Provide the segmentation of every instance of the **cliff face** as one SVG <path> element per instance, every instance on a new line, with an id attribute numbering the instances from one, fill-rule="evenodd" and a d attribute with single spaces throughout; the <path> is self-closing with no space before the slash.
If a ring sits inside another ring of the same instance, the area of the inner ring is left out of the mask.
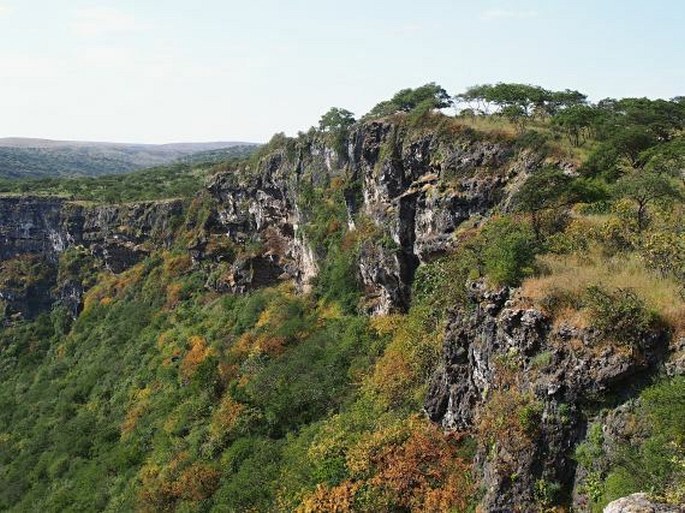
<path id="1" fill-rule="evenodd" d="M 510 143 L 480 140 L 468 132 L 447 137 L 434 131 L 407 131 L 390 122 L 373 122 L 362 125 L 351 133 L 345 151 L 337 153 L 322 143 L 314 143 L 294 156 L 288 156 L 285 151 L 276 152 L 262 160 L 256 172 L 240 178 L 230 174 L 219 175 L 209 187 L 216 211 L 206 237 L 194 248 L 197 258 L 207 254 L 205 248 L 212 235 L 225 234 L 237 245 L 258 241 L 267 248 L 263 254 L 234 262 L 232 290 L 242 291 L 280 277 L 294 278 L 305 286 L 317 274 L 316 249 L 309 245 L 301 226 L 309 220 L 307 211 L 300 206 L 303 187 L 326 184 L 337 178 L 346 182 L 345 198 L 350 225 L 360 214 L 371 221 L 379 233 L 378 237 L 364 241 L 358 260 L 359 276 L 363 284 L 368 312 L 376 314 L 407 310 L 410 303 L 410 289 L 417 266 L 451 249 L 454 242 L 453 233 L 466 220 L 475 220 L 489 215 L 493 209 L 504 208 L 513 184 L 541 163 L 534 153 L 516 151 Z"/>
<path id="2" fill-rule="evenodd" d="M 380 241 L 369 241 L 362 249 L 359 262 L 360 274 L 369 294 L 369 308 L 372 313 L 386 313 L 397 310 L 406 310 L 410 302 L 410 288 L 416 268 L 420 263 L 428 261 L 450 249 L 454 243 L 453 233 L 465 220 L 482 218 L 507 201 L 507 185 L 539 164 L 539 160 L 525 152 L 517 152 L 508 144 L 477 139 L 467 133 L 445 139 L 434 132 L 407 135 L 389 123 L 371 123 L 352 135 L 347 164 L 353 178 L 361 183 L 363 201 L 361 205 L 351 205 L 351 209 L 358 208 L 378 226 L 383 228 L 394 244 L 389 248 Z"/>
<path id="3" fill-rule="evenodd" d="M 586 499 L 578 486 L 585 476 L 576 474 L 576 464 L 571 456 L 574 448 L 585 437 L 587 417 L 583 412 L 632 393 L 661 367 L 668 351 L 668 337 L 666 331 L 654 333 L 635 349 L 628 351 L 622 342 L 603 341 L 592 327 L 579 329 L 567 324 L 555 327 L 542 312 L 521 306 L 521 301 L 509 289 L 489 290 L 480 282 L 474 282 L 470 292 L 473 310 L 455 311 L 446 328 L 442 361 L 432 381 L 424 406 L 429 417 L 449 430 L 475 431 L 480 444 L 477 458 L 485 491 L 482 504 L 488 512 L 527 511 L 523 505 L 546 502 L 551 494 L 568 502 L 574 497 L 578 511 L 583 511 Z"/>
<path id="4" fill-rule="evenodd" d="M 62 272 L 64 256 L 74 249 L 96 269 L 119 273 L 131 267 L 156 249 L 169 248 L 190 253 L 195 266 L 207 268 L 207 286 L 221 292 L 241 293 L 290 279 L 306 290 L 320 271 L 322 251 L 308 227 L 321 221 L 310 206 L 320 200 L 315 192 L 339 184 L 347 223 L 355 232 L 363 224 L 372 226 L 372 235 L 360 239 L 355 261 L 364 296 L 363 307 L 369 315 L 403 312 L 410 308 L 412 283 L 417 268 L 456 247 L 458 231 L 466 223 L 475 225 L 495 212 L 508 210 L 511 195 L 530 173 L 544 164 L 565 167 L 562 163 L 545 161 L 534 151 L 517 148 L 512 142 L 479 136 L 467 130 L 445 133 L 438 129 L 412 129 L 385 120 L 356 125 L 344 146 L 333 149 L 323 138 L 269 152 L 252 169 L 218 174 L 190 206 L 181 201 L 89 206 L 58 199 L 38 198 L 0 198 L 0 302 L 6 318 L 34 316 L 60 300 L 76 317 L 86 284 L 78 275 L 84 264 L 74 264 L 74 274 Z M 656 332 L 633 351 L 601 341 L 595 329 L 555 324 L 540 311 L 528 307 L 511 289 L 489 290 L 480 282 L 472 283 L 470 307 L 453 311 L 444 330 L 443 354 L 426 396 L 425 411 L 431 420 L 446 430 L 474 432 L 479 443 L 476 461 L 484 491 L 482 506 L 486 512 L 530 511 L 530 504 L 573 503 L 582 511 L 584 498 L 578 487 L 584 478 L 570 454 L 586 434 L 588 420 L 583 412 L 623 393 L 628 386 L 652 375 L 667 358 L 667 334 Z M 681 341 L 681 359 L 671 359 L 666 368 L 683 373 L 685 341 Z"/>
<path id="5" fill-rule="evenodd" d="M 68 249 L 78 247 L 87 249 L 104 269 L 117 273 L 129 268 L 155 249 L 171 243 L 175 227 L 180 223 L 184 209 L 181 201 L 155 202 L 112 206 L 86 206 L 58 199 L 5 197 L 0 200 L 0 272 L 14 261 L 30 262 L 41 269 L 41 280 L 29 280 L 25 283 L 13 283 L 10 274 L 17 269 L 8 267 L 6 280 L 0 284 L 0 297 L 5 303 L 7 316 L 17 315 L 30 318 L 48 308 L 53 302 L 62 300 L 75 315 L 78 311 L 82 292 L 80 285 L 73 282 L 57 283 L 57 273 L 60 257 Z"/>
<path id="6" fill-rule="evenodd" d="M 511 186 L 541 163 L 534 153 L 515 150 L 511 143 L 480 139 L 470 132 L 443 134 L 435 130 L 409 130 L 389 121 L 362 124 L 349 135 L 347 147 L 337 153 L 322 141 L 314 141 L 294 153 L 279 149 L 263 158 L 251 172 L 226 172 L 215 177 L 202 199 L 209 212 L 187 247 L 196 262 L 230 263 L 229 279 L 217 288 L 240 292 L 292 278 L 306 289 L 317 273 L 317 249 L 308 242 L 303 226 L 312 216 L 302 204 L 303 188 L 323 186 L 338 178 L 346 183 L 345 198 L 350 225 L 360 213 L 374 224 L 379 235 L 363 242 L 358 259 L 359 276 L 363 284 L 368 312 L 375 314 L 406 310 L 410 303 L 410 289 L 417 266 L 449 250 L 454 243 L 453 232 L 465 221 L 486 217 L 494 208 L 505 208 Z M 27 254 L 42 255 L 52 263 L 69 247 L 84 246 L 112 272 L 122 272 L 155 248 L 171 244 L 184 209 L 179 201 L 157 202 L 112 206 L 84 206 L 57 199 L 31 198 L 1 198 L 0 261 Z"/>

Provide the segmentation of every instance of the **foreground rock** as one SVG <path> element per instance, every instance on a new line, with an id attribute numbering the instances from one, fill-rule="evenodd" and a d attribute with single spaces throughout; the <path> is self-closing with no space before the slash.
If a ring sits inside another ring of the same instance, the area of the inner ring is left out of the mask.
<path id="1" fill-rule="evenodd" d="M 685 506 L 679 507 L 656 503 L 651 501 L 646 494 L 638 493 L 619 499 L 611 503 L 604 509 L 604 513 L 685 513 Z"/>
<path id="2" fill-rule="evenodd" d="M 442 364 L 433 378 L 425 405 L 428 416 L 446 429 L 475 432 L 480 445 L 476 459 L 484 487 L 483 510 L 490 512 L 527 512 L 525 504 L 536 504 L 542 507 L 572 503 L 576 466 L 572 456 L 574 448 L 585 435 L 587 421 L 582 410 L 624 390 L 628 382 L 636 382 L 655 371 L 663 360 L 667 343 L 666 333 L 655 333 L 651 339 L 644 341 L 644 349 L 633 353 L 618 343 L 601 340 L 592 328 L 579 329 L 563 324 L 557 328 L 541 311 L 524 307 L 508 289 L 490 290 L 480 281 L 471 285 L 473 307 L 456 310 L 446 328 Z"/>

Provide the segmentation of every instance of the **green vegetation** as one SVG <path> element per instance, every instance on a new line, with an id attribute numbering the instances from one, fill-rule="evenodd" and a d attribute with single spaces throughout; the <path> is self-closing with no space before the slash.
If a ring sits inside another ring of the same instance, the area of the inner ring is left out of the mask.
<path id="1" fill-rule="evenodd" d="M 192 202 L 174 248 L 156 252 L 119 276 L 101 271 L 89 253 L 72 247 L 57 264 L 59 281 L 77 281 L 87 289 L 83 311 L 73 322 L 61 306 L 31 321 L 16 320 L 0 328 L 0 507 L 8 511 L 154 511 L 203 512 L 282 511 L 317 512 L 472 511 L 479 492 L 472 461 L 475 443 L 501 446 L 511 457 L 530 451 L 549 412 L 533 394 L 518 389 L 514 360 L 497 362 L 502 382 L 490 389 L 471 433 L 445 433 L 421 415 L 429 381 L 442 354 L 445 324 L 455 307 L 471 307 L 467 282 L 483 277 L 490 286 L 522 287 L 515 301 L 542 309 L 554 323 L 597 328 L 599 349 L 639 353 L 647 336 L 677 337 L 685 334 L 685 240 L 682 163 L 683 102 L 679 100 L 605 100 L 592 106 L 581 93 L 514 84 L 474 87 L 457 98 L 475 107 L 452 118 L 436 111 L 452 102 L 444 89 L 434 83 L 403 91 L 376 106 L 366 118 L 390 117 L 395 126 L 391 141 L 433 131 L 436 141 L 492 141 L 541 163 L 508 190 L 510 200 L 494 216 L 465 223 L 454 230 L 451 250 L 417 268 L 413 281 L 411 306 L 407 312 L 370 318 L 363 314 L 365 293 L 358 277 L 358 258 L 368 248 L 400 251 L 395 241 L 363 212 L 354 213 L 351 227 L 346 201 L 359 200 L 361 184 L 344 169 L 326 176 L 300 157 L 305 144 L 332 147 L 340 156 L 356 126 L 351 112 L 335 107 L 321 117 L 320 128 L 295 139 L 279 134 L 247 160 L 208 164 L 185 163 L 112 177 L 1 182 L 4 194 L 46 194 L 91 201 L 124 201 L 192 196 L 215 171 L 254 172 L 260 160 L 270 155 L 297 170 L 298 224 L 317 257 L 319 272 L 310 293 L 297 293 L 290 282 L 240 295 L 220 294 L 207 286 L 221 279 L 239 249 L 236 243 L 206 241 L 226 262 L 195 265 L 185 248 L 199 237 L 210 212 L 199 198 Z M 636 435 L 611 455 L 605 454 L 602 425 L 592 424 L 575 457 L 588 472 L 586 491 L 596 509 L 622 494 L 645 490 L 673 504 L 684 500 L 685 381 L 682 377 L 659 380 L 640 395 L 633 418 Z M 9 290 L 26 290 L 48 272 L 39 259 L 13 259 L 0 266 L 0 281 Z M 564 492 L 560 483 L 539 478 L 533 494 L 544 511 L 556 506 Z M 541 372 L 557 358 L 551 347 L 532 358 L 533 372 Z M 451 188 L 459 180 L 458 172 L 445 168 L 439 187 Z M 382 159 L 397 158 L 390 143 L 380 149 Z M 562 172 L 560 163 L 574 162 L 581 172 Z M 561 419 L 580 405 L 559 406 Z"/>
<path id="2" fill-rule="evenodd" d="M 53 178 L 10 180 L 0 180 L 0 195 L 14 195 L 57 196 L 69 199 L 102 202 L 121 202 L 188 197 L 193 196 L 204 187 L 206 179 L 218 171 L 235 166 L 241 160 L 237 159 L 218 164 L 209 163 L 203 164 L 179 164 L 133 172 L 121 175 L 112 175 L 93 178 L 88 177 L 78 178 Z"/>
<path id="3" fill-rule="evenodd" d="M 606 504 L 618 498 L 637 492 L 648 492 L 660 500 L 675 504 L 682 504 L 685 498 L 685 377 L 679 377 L 661 380 L 641 393 L 637 406 L 628 417 L 633 432 L 637 435 L 628 444 L 616 446 L 610 454 L 606 454 L 603 444 L 602 424 L 596 423 L 591 426 L 586 441 L 577 447 L 575 456 L 577 460 L 590 474 L 585 486 L 592 503 L 592 510 L 600 513 Z"/>
<path id="4" fill-rule="evenodd" d="M 384 101 L 376 105 L 364 118 L 372 118 L 385 116 L 401 112 L 406 113 L 418 109 L 424 110 L 429 109 L 443 109 L 451 106 L 453 102 L 446 90 L 433 82 L 413 89 L 410 88 L 401 90 L 394 95 L 390 100 Z"/>
<path id="5" fill-rule="evenodd" d="M 168 145 L 133 145 L 102 143 L 65 143 L 36 140 L 19 140 L 15 143 L 0 141 L 0 179 L 18 179 L 27 178 L 97 176 L 126 173 L 148 167 L 168 165 L 181 161 L 188 163 L 213 162 L 247 155 L 254 150 L 254 146 L 238 144 L 226 147 L 226 143 L 212 143 Z"/>

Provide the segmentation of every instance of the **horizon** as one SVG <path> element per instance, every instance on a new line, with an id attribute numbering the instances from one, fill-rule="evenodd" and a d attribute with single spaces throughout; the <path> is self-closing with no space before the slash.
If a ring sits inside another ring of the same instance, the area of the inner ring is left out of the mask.
<path id="1" fill-rule="evenodd" d="M 235 6 L 208 0 L 201 11 L 181 0 L 171 0 L 161 9 L 151 1 L 89 1 L 0 0 L 0 110 L 0 137 L 126 144 L 166 144 L 215 141 L 266 142 L 277 131 L 292 135 L 315 124 L 331 106 L 347 108 L 358 117 L 400 89 L 436 81 L 453 96 L 478 83 L 517 82 L 534 84 L 553 89 L 578 89 L 594 101 L 608 97 L 672 98 L 685 92 L 679 89 L 685 81 L 685 70 L 678 64 L 684 43 L 685 3 L 669 0 L 651 2 L 609 0 L 599 5 L 589 0 L 549 5 L 541 0 L 462 2 L 432 0 L 418 8 L 411 2 L 382 0 L 371 6 L 355 0 L 342 11 L 331 2 L 296 1 L 287 6 L 273 0 Z"/>
<path id="2" fill-rule="evenodd" d="M 256 142 L 237 140 L 177 140 L 165 141 L 157 143 L 148 143 L 105 140 L 88 140 L 84 139 L 80 140 L 68 139 L 53 139 L 38 137 L 10 136 L 0 136 L 0 147 L 5 142 L 13 140 L 24 141 L 42 141 L 51 143 L 66 144 L 74 143 L 122 145 L 160 146 L 171 145 L 198 144 L 221 144 L 244 145 L 250 145 L 261 144 Z"/>

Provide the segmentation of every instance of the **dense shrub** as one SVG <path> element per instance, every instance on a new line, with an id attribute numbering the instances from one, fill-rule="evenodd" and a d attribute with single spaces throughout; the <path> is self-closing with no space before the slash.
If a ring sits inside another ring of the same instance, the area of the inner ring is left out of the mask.
<path id="1" fill-rule="evenodd" d="M 655 314 L 646 307 L 644 301 L 631 290 L 627 289 L 617 289 L 613 291 L 609 291 L 599 286 L 592 286 L 587 289 L 584 300 L 585 307 L 589 310 L 593 326 L 600 330 L 604 337 L 617 341 L 626 343 L 635 348 L 640 348 L 645 338 L 652 334 L 658 320 Z"/>
<path id="2" fill-rule="evenodd" d="M 484 228 L 481 235 L 483 241 L 482 256 L 484 272 L 489 279 L 495 284 L 513 286 L 518 285 L 522 279 L 533 272 L 533 264 L 536 251 L 536 237 L 532 230 L 526 223 L 514 218 L 504 217 L 490 221 Z"/>

